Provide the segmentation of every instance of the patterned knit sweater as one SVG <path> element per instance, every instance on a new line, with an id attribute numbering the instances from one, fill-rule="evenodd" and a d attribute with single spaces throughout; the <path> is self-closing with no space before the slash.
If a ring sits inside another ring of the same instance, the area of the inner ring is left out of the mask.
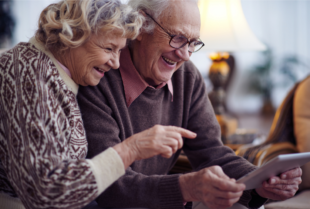
<path id="1" fill-rule="evenodd" d="M 26 208 L 81 208 L 93 200 L 106 188 L 124 173 L 124 165 L 115 150 L 111 148 L 89 160 L 85 160 L 87 152 L 87 143 L 82 120 L 76 98 L 78 87 L 60 67 L 51 53 L 45 50 L 33 37 L 29 43 L 21 43 L 0 56 L 0 193 L 6 193 L 13 197 L 19 197 Z"/>

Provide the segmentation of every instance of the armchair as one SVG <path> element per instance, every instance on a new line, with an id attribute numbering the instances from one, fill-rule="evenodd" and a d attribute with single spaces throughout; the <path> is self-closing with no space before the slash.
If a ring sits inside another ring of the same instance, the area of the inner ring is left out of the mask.
<path id="1" fill-rule="evenodd" d="M 263 144 L 257 146 L 245 145 L 240 147 L 236 152 L 236 154 L 245 158 L 255 165 L 260 166 L 280 154 L 300 152 L 310 152 L 310 76 L 299 83 L 296 84 L 288 94 L 277 111 L 274 118 L 270 132 L 266 140 Z M 299 193 L 293 198 L 283 201 L 273 202 L 265 205 L 266 209 L 310 209 L 310 163 L 309 163 L 302 167 L 303 173 L 303 182 L 300 186 Z"/>

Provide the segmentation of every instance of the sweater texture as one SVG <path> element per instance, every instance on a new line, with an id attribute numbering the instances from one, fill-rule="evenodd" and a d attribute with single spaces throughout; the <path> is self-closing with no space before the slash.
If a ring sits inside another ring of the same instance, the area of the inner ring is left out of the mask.
<path id="1" fill-rule="evenodd" d="M 174 74 L 171 79 L 173 86 L 173 101 L 167 85 L 159 89 L 147 87 L 127 108 L 122 76 L 120 70 L 112 70 L 106 73 L 97 87 L 79 87 L 78 100 L 84 122 L 89 145 L 88 157 L 94 156 L 107 148 L 123 141 L 134 134 L 149 128 L 157 124 L 183 127 L 197 133 L 197 139 L 184 139 L 183 150 L 187 156 L 192 166 L 196 170 L 219 164 L 228 176 L 237 179 L 257 168 L 240 157 L 236 156 L 231 149 L 223 145 L 220 139 L 220 128 L 209 100 L 207 94 L 203 78 L 194 65 L 189 61 L 183 64 Z M 168 171 L 173 167 L 181 151 L 180 150 L 168 159 L 158 156 L 148 159 L 134 162 L 126 171 L 126 175 L 122 177 L 97 198 L 98 204 L 103 207 L 112 208 L 122 208 L 139 207 L 155 209 L 172 209 L 184 208 L 182 195 L 179 184 L 179 174 L 173 175 L 167 175 Z M 259 197 L 252 198 L 251 191 L 245 191 L 239 202 L 244 205 L 258 208 L 267 200 Z M 121 54 L 120 67 L 129 70 L 130 65 L 124 65 L 130 58 L 126 51 Z M 104 139 L 100 136 L 105 135 Z"/>
<path id="2" fill-rule="evenodd" d="M 26 209 L 42 208 L 70 208 L 74 209 L 81 208 L 93 200 L 108 186 L 124 173 L 124 166 L 121 159 L 115 150 L 111 148 L 91 159 L 86 160 L 87 148 L 87 143 L 79 108 L 76 99 L 77 85 L 58 65 L 53 55 L 34 39 L 27 43 L 20 43 L 12 49 L 6 52 L 0 56 L 0 193 L 6 193 L 1 195 L 1 208 L 7 209 L 14 205 L 20 205 L 19 198 Z"/>

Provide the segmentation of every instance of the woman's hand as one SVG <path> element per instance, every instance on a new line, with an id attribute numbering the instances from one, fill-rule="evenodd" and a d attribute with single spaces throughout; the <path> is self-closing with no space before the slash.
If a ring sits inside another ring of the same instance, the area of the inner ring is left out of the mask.
<path id="1" fill-rule="evenodd" d="M 179 149 L 183 146 L 183 141 L 182 137 L 188 138 L 192 139 L 196 137 L 196 134 L 188 130 L 178 127 L 172 126 L 168 126 L 156 125 L 151 128 L 144 131 L 136 134 L 128 138 L 121 143 L 113 147 L 116 150 L 123 160 L 126 169 L 133 161 L 152 157 L 156 155 L 160 155 L 166 158 L 170 157 Z"/>
<path id="2" fill-rule="evenodd" d="M 124 141 L 136 154 L 136 160 L 149 158 L 156 155 L 160 155 L 166 158 L 170 158 L 175 152 L 183 146 L 183 141 L 182 137 L 189 138 L 195 138 L 196 134 L 188 130 L 181 128 L 173 126 L 167 126 L 155 125 L 153 127 L 130 137 Z"/>

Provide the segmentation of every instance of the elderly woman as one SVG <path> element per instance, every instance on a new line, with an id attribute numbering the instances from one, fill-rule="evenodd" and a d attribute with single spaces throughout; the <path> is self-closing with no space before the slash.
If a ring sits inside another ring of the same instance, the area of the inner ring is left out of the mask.
<path id="1" fill-rule="evenodd" d="M 49 6 L 41 13 L 39 21 L 39 29 L 29 43 L 20 43 L 0 57 L 0 196 L 1 208 L 81 208 L 93 200 L 116 180 L 125 173 L 125 169 L 135 160 L 148 158 L 158 154 L 168 158 L 182 146 L 182 136 L 189 138 L 194 138 L 196 134 L 180 128 L 168 126 L 155 126 L 147 130 L 131 136 L 121 143 L 109 148 L 90 159 L 85 159 L 87 152 L 87 143 L 79 108 L 76 101 L 76 95 L 79 85 L 97 85 L 106 72 L 119 67 L 119 55 L 126 42 L 126 38 L 132 39 L 137 36 L 144 18 L 117 0 L 65 0 Z M 91 122 L 100 126 L 100 121 L 95 120 Z M 105 134 L 98 136 L 105 140 Z"/>

